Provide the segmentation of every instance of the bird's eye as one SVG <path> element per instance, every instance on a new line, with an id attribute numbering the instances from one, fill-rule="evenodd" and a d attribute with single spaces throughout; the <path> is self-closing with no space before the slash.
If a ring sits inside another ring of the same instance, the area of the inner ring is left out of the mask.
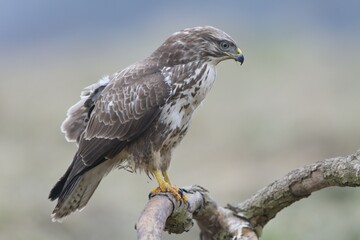
<path id="1" fill-rule="evenodd" d="M 229 43 L 226 41 L 222 41 L 221 43 L 220 41 L 220 46 L 222 50 L 228 50 L 230 47 L 230 43 Z"/>

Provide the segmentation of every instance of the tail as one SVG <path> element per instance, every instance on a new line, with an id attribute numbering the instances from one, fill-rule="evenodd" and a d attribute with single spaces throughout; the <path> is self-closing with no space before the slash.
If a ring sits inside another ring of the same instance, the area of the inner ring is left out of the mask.
<path id="1" fill-rule="evenodd" d="M 56 206 L 52 213 L 52 221 L 56 221 L 60 222 L 67 216 L 73 212 L 82 210 L 88 202 L 101 181 L 103 177 L 106 173 L 103 166 L 100 165 L 86 172 L 81 175 L 78 175 L 72 178 L 70 182 L 68 179 L 72 169 L 72 165 L 71 164 L 67 171 L 64 175 L 56 184 L 51 191 L 49 197 L 50 201 L 51 200 L 59 199 Z"/>

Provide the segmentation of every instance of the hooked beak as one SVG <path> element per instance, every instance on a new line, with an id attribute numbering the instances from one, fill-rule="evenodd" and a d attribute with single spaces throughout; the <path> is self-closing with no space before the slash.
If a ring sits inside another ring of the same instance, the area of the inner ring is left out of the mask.
<path id="1" fill-rule="evenodd" d="M 244 61 L 244 57 L 241 50 L 239 49 L 241 48 L 237 48 L 237 54 L 233 56 L 235 61 L 240 62 L 241 66 L 242 65 Z"/>

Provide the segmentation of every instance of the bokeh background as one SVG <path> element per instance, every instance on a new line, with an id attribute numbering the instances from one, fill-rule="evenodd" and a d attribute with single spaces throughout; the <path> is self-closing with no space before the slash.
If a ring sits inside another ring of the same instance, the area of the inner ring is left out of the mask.
<path id="1" fill-rule="evenodd" d="M 156 185 L 143 174 L 137 175 L 122 171 L 115 171 L 105 178 L 84 211 L 72 215 L 61 224 L 51 222 L 50 214 L 55 204 L 47 200 L 49 190 L 67 168 L 76 149 L 75 145 L 66 142 L 59 128 L 67 109 L 79 99 L 80 91 L 103 76 L 122 69 L 130 64 L 147 56 L 170 34 L 185 27 L 201 25 L 212 25 L 222 29 L 235 38 L 245 54 L 245 64 L 241 66 L 231 60 L 218 65 L 218 79 L 206 100 L 195 115 L 188 135 L 174 153 L 170 173 L 173 182 L 180 186 L 196 184 L 204 186 L 221 205 L 238 202 L 295 168 L 326 158 L 350 154 L 360 148 L 360 2 L 356 0 L 250 1 L 92 1 L 1 0 L 0 5 L 0 149 L 1 154 L 0 183 L 0 239 L 18 240 L 25 239 L 135 239 L 134 225 L 147 200 L 147 193 Z M 321 191 L 281 212 L 264 230 L 263 239 L 308 239 L 360 239 L 360 190 L 332 188 Z M 164 239 L 198 239 L 199 230 L 195 226 L 190 232 L 179 236 L 164 234 Z"/>

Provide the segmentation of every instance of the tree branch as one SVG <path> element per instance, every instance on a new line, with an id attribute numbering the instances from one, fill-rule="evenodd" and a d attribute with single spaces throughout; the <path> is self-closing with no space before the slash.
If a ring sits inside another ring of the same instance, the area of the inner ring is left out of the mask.
<path id="1" fill-rule="evenodd" d="M 232 239 L 236 235 L 241 239 L 256 240 L 257 238 L 247 220 L 244 220 L 234 215 L 232 211 L 219 206 L 208 194 L 207 190 L 199 186 L 194 186 L 182 188 L 188 199 L 187 205 L 178 201 L 169 193 L 162 193 L 151 196 L 140 217 L 136 226 L 137 234 L 139 240 L 156 240 L 161 239 L 162 230 L 164 230 L 170 233 L 182 233 L 189 230 L 193 225 L 192 219 L 196 220 L 201 230 L 201 240 L 214 239 Z M 240 238 L 241 234 L 248 238 Z"/>
<path id="2" fill-rule="evenodd" d="M 228 208 L 239 216 L 249 220 L 253 226 L 261 230 L 269 220 L 275 217 L 278 212 L 300 199 L 309 197 L 311 193 L 327 187 L 335 186 L 346 187 L 356 187 L 360 186 L 360 180 L 359 176 L 360 170 L 360 149 L 356 153 L 346 157 L 340 157 L 328 159 L 311 164 L 292 171 L 280 179 L 262 189 L 246 200 L 234 206 L 228 204 Z"/>
<path id="3" fill-rule="evenodd" d="M 171 194 L 159 194 L 151 197 L 141 215 L 137 224 L 137 229 L 138 239 L 161 239 L 161 235 L 163 230 L 173 233 L 181 233 L 189 230 L 192 226 L 192 219 L 196 220 L 201 230 L 201 240 L 216 239 L 241 239 L 256 240 L 261 234 L 263 228 L 269 221 L 275 217 L 278 212 L 295 202 L 311 195 L 311 193 L 330 186 L 351 187 L 360 187 L 360 149 L 356 153 L 346 157 L 339 157 L 317 162 L 292 171 L 283 177 L 262 189 L 244 201 L 235 205 L 229 205 L 225 208 L 218 206 L 216 202 L 210 197 L 205 189 L 199 186 L 185 187 L 184 192 L 189 200 L 187 205 L 181 203 L 175 200 Z"/>

